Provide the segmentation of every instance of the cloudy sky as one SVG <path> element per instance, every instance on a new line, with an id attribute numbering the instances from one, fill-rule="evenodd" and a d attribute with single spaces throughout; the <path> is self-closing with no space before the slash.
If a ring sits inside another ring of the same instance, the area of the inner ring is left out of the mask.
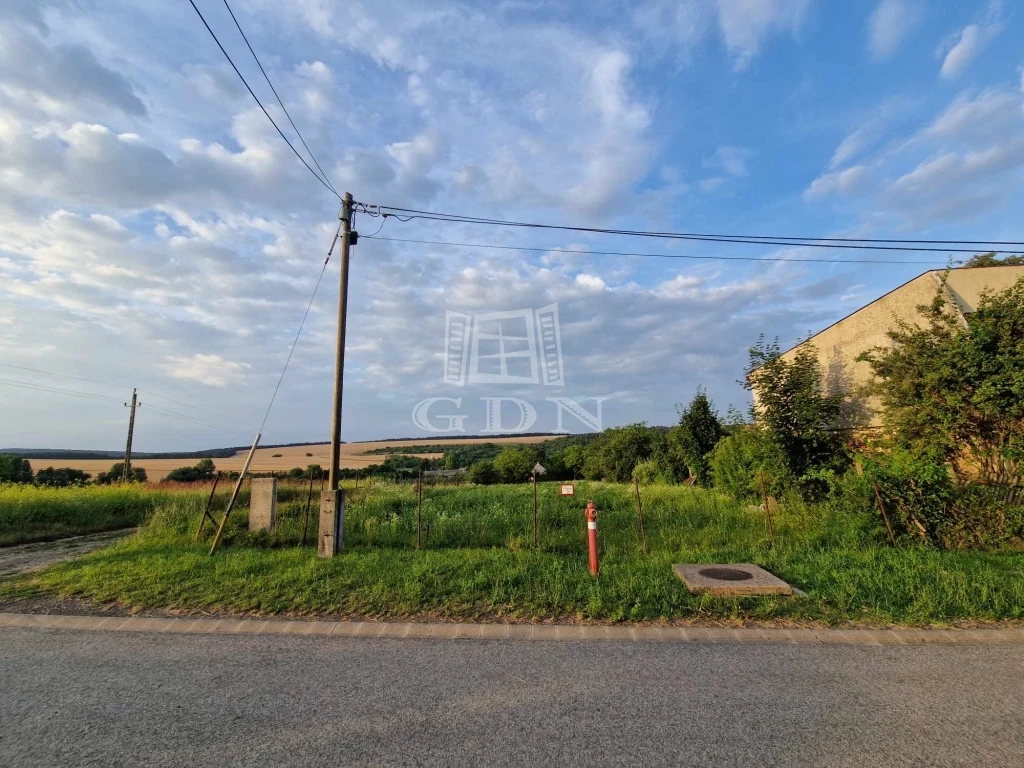
<path id="1" fill-rule="evenodd" d="M 370 203 L 582 226 L 747 234 L 1020 240 L 1024 208 L 1024 19 L 1015 3 L 897 1 L 834 3 L 817 0 L 683 0 L 672 2 L 491 3 L 234 0 L 233 8 L 301 131 L 336 187 Z M 123 440 L 130 387 L 141 390 L 136 450 L 192 449 L 245 443 L 259 425 L 337 224 L 338 201 L 297 161 L 238 80 L 186 0 L 0 0 L 0 446 L 115 449 Z M 540 250 L 488 250 L 364 239 L 352 251 L 344 439 L 425 435 L 410 419 L 413 406 L 426 397 L 463 397 L 461 410 L 468 433 L 486 426 L 482 396 L 516 396 L 536 405 L 538 431 L 556 426 L 549 397 L 604 397 L 604 423 L 671 423 L 675 406 L 704 384 L 721 410 L 748 402 L 736 381 L 759 332 L 791 345 L 931 266 L 944 266 L 946 254 L 892 254 L 929 264 L 814 264 L 596 256 L 566 251 L 625 251 L 707 256 L 876 259 L 885 254 L 634 239 L 389 219 L 381 237 L 529 247 Z M 458 388 L 443 383 L 445 311 L 480 313 L 543 307 L 560 307 L 565 387 L 492 385 Z M 333 259 L 266 428 L 264 442 L 319 440 L 328 437 L 338 271 Z M 272 115 L 291 131 L 220 0 L 196 2 Z M 355 224 L 365 237 L 382 223 L 362 215 Z M 41 369 L 91 381 L 32 373 Z"/>

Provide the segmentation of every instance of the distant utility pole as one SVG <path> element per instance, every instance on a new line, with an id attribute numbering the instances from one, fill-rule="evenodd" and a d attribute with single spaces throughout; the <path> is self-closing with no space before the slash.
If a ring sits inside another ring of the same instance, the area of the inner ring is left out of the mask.
<path id="1" fill-rule="evenodd" d="M 349 262 L 353 200 L 351 193 L 345 192 L 339 217 L 341 221 L 341 258 L 336 351 L 336 368 L 335 375 L 329 475 L 329 490 L 336 491 L 339 487 L 343 382 L 345 350 Z"/>
<path id="2" fill-rule="evenodd" d="M 127 482 L 131 476 L 131 460 L 133 436 L 136 408 L 141 407 L 142 403 L 137 401 L 137 391 L 134 387 L 131 404 L 125 403 L 124 406 L 130 408 L 130 414 L 127 438 L 125 457 L 123 465 L 122 482 Z"/>

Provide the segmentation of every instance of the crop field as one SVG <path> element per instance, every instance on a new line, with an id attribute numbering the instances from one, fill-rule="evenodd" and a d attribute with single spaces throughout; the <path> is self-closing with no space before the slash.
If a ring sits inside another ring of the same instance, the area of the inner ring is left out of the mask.
<path id="1" fill-rule="evenodd" d="M 714 492 L 679 486 L 650 486 L 642 489 L 648 553 L 644 554 L 632 486 L 578 482 L 576 497 L 560 497 L 556 483 L 538 484 L 538 544 L 533 544 L 531 486 L 424 487 L 421 517 L 422 549 L 416 550 L 417 501 L 414 486 L 384 483 L 348 485 L 343 555 L 326 561 L 315 557 L 316 498 L 311 509 L 305 547 L 300 547 L 308 488 L 297 482 L 280 488 L 277 531 L 249 533 L 245 507 L 234 514 L 221 550 L 209 557 L 210 526 L 199 543 L 194 536 L 206 497 L 202 491 L 167 492 L 138 533 L 115 546 L 37 574 L 0 582 L 0 599 L 75 597 L 131 609 L 166 608 L 178 611 L 335 616 L 466 618 L 501 620 L 624 621 L 860 625 L 953 625 L 1024 619 L 1024 552 L 945 552 L 922 545 L 891 547 L 874 515 L 842 516 L 796 502 L 784 503 L 775 518 L 776 543 L 770 543 L 761 511 Z M 713 598 L 690 595 L 670 570 L 674 562 L 757 563 L 806 592 L 808 597 Z M 592 498 L 599 509 L 601 575 L 595 579 L 588 573 L 583 505 Z"/>
<path id="2" fill-rule="evenodd" d="M 311 464 L 319 464 L 326 468 L 330 462 L 329 443 L 310 445 L 257 449 L 251 468 L 255 472 L 286 471 L 296 467 L 305 467 Z M 341 444 L 341 468 L 356 469 L 383 462 L 386 457 L 383 453 L 362 455 L 369 451 L 420 445 L 435 446 L 440 442 L 437 437 L 429 437 L 422 440 L 378 441 Z M 35 470 L 48 466 L 68 467 L 82 470 L 92 475 L 109 470 L 115 459 L 56 458 L 30 459 Z M 137 459 L 132 462 L 134 466 L 144 468 L 150 481 L 159 481 L 175 468 L 196 464 L 197 459 Z M 457 438 L 442 441 L 447 444 L 492 443 L 509 444 L 536 443 L 551 439 L 551 436 L 527 436 L 529 437 Z M 213 459 L 216 469 L 223 471 L 240 471 L 248 451 L 239 451 L 233 457 Z M 423 458 L 440 458 L 440 453 L 416 453 Z"/>

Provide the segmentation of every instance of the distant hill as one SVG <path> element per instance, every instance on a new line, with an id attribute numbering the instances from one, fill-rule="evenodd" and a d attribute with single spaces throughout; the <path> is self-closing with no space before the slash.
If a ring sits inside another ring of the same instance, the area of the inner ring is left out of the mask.
<path id="1" fill-rule="evenodd" d="M 101 460 L 108 459 L 116 461 L 124 458 L 124 451 L 21 448 L 0 448 L 0 454 L 15 454 L 27 459 L 54 459 Z M 248 450 L 251 445 L 244 445 L 187 452 L 143 452 L 133 451 L 133 459 L 178 459 L 227 458 L 233 456 L 240 451 Z M 442 436 L 432 435 L 421 437 L 387 438 L 386 442 L 405 442 L 429 440 L 433 443 L 441 443 L 447 440 L 464 440 L 470 438 L 485 440 L 514 437 L 539 437 L 556 436 L 556 433 L 531 433 L 502 434 Z M 327 440 L 309 442 L 299 442 L 280 444 L 260 444 L 261 449 L 309 446 L 327 444 Z M 382 440 L 353 441 L 359 443 L 385 442 Z"/>

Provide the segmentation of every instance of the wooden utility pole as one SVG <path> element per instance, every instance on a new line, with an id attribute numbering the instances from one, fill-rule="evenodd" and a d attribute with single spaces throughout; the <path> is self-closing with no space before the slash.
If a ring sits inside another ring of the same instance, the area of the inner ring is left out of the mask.
<path id="1" fill-rule="evenodd" d="M 134 387 L 131 404 L 125 403 L 124 406 L 130 408 L 130 414 L 125 456 L 122 473 L 122 482 L 128 482 L 131 476 L 131 460 L 133 436 L 136 407 L 141 407 L 142 403 L 137 401 L 137 391 Z"/>
<path id="2" fill-rule="evenodd" d="M 341 221 L 341 255 L 336 352 L 336 366 L 335 375 L 329 475 L 329 490 L 336 491 L 339 487 L 343 383 L 345 348 L 348 281 L 353 199 L 351 193 L 345 192 L 339 217 Z"/>

